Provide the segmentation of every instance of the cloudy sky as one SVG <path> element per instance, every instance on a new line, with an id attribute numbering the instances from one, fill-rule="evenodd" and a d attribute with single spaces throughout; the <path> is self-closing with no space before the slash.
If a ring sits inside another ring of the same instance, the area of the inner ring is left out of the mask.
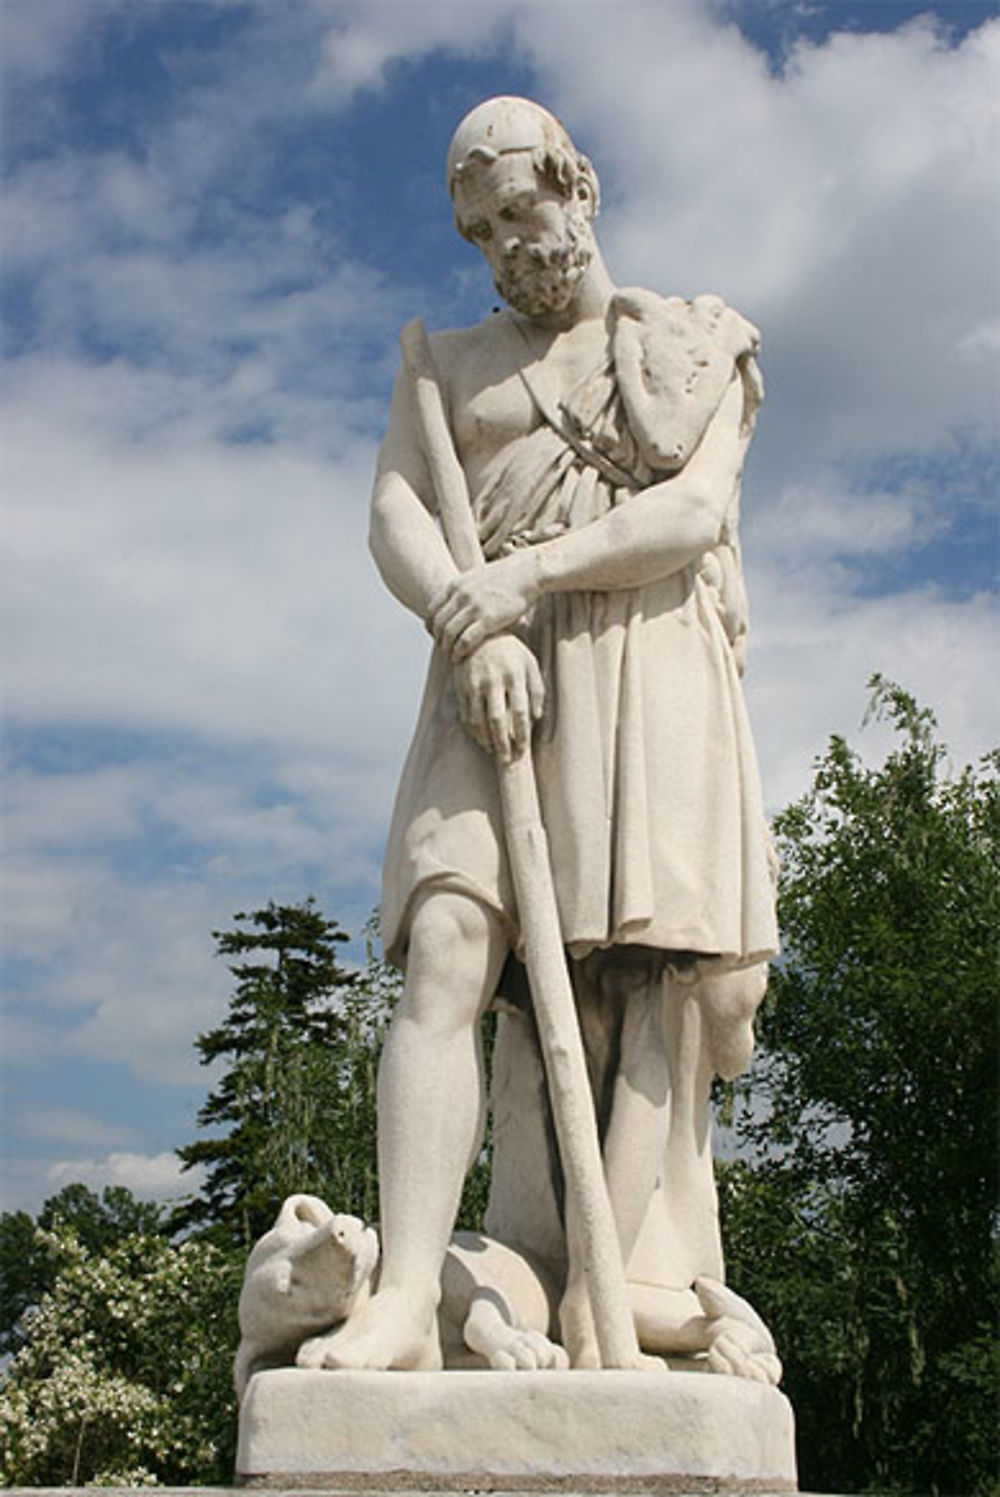
<path id="1" fill-rule="evenodd" d="M 451 130 L 468 107 L 494 92 L 528 93 L 555 109 L 599 168 L 605 195 L 599 233 L 615 279 L 688 295 L 715 290 L 762 326 L 768 392 L 746 486 L 744 537 L 754 616 L 747 687 L 771 807 L 799 794 L 829 733 L 859 731 L 868 675 L 881 669 L 934 707 L 957 764 L 996 743 L 996 652 L 997 155 L 1000 24 L 981 0 L 522 0 L 0 0 L 5 166 L 3 460 L 6 503 L 6 1084 L 4 1207 L 34 1206 L 72 1178 L 162 1193 L 178 1188 L 172 1148 L 191 1139 L 207 1083 L 191 1041 L 223 1013 L 229 982 L 210 938 L 237 910 L 311 894 L 355 936 L 377 901 L 381 848 L 427 656 L 423 630 L 383 593 L 365 551 L 366 505 L 403 322 L 420 313 L 432 328 L 478 321 L 496 301 L 485 268 L 454 233 L 441 170 Z"/>

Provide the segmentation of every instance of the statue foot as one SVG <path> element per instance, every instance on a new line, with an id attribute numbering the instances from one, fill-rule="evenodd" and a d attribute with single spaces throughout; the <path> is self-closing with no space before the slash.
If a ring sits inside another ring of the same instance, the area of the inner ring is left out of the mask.
<path id="1" fill-rule="evenodd" d="M 766 1325 L 750 1304 L 718 1281 L 708 1277 L 701 1277 L 695 1280 L 694 1288 L 707 1319 L 707 1360 L 713 1371 L 727 1375 L 738 1376 L 776 1386 L 780 1383 L 783 1367 L 777 1355 L 773 1339 Z"/>
<path id="2" fill-rule="evenodd" d="M 410 1296 L 387 1291 L 378 1293 L 337 1330 L 310 1338 L 302 1343 L 296 1357 L 298 1367 L 313 1369 L 396 1370 L 432 1371 L 441 1369 L 443 1363 L 435 1313 L 421 1315 L 415 1311 Z"/>

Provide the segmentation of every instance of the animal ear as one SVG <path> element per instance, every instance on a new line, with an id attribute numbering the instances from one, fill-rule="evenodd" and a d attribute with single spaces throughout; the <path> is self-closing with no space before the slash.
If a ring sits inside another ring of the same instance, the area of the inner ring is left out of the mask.
<path id="1" fill-rule="evenodd" d="M 297 1222 L 313 1227 L 321 1226 L 332 1218 L 333 1213 L 324 1201 L 311 1195 L 301 1194 L 290 1198 L 289 1204 L 294 1203 L 294 1216 Z"/>
<path id="2" fill-rule="evenodd" d="M 284 1200 L 279 1211 L 275 1224 L 276 1228 L 286 1231 L 293 1228 L 298 1219 L 299 1206 L 304 1197 L 299 1195 L 291 1195 Z"/>

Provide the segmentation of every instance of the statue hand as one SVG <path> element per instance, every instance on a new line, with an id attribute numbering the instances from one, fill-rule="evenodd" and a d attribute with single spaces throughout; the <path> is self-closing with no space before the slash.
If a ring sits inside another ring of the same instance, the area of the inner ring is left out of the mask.
<path id="1" fill-rule="evenodd" d="M 503 762 L 518 757 L 529 746 L 532 725 L 541 715 L 544 704 L 544 686 L 535 655 L 514 635 L 501 635 L 486 641 L 455 666 L 454 681 L 463 723 L 478 744 Z"/>
<path id="2" fill-rule="evenodd" d="M 537 559 L 528 547 L 455 577 L 432 601 L 428 618 L 428 626 L 435 639 L 456 664 L 464 660 L 487 639 L 513 627 L 534 603 L 541 592 Z"/>

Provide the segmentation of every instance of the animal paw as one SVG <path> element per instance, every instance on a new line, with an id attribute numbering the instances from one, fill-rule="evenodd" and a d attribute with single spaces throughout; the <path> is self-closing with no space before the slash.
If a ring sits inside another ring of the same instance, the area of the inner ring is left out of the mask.
<path id="1" fill-rule="evenodd" d="M 781 1381 L 782 1369 L 770 1331 L 751 1305 L 720 1282 L 708 1277 L 695 1279 L 694 1287 L 702 1308 L 709 1320 L 707 1358 L 711 1370 L 721 1374 L 737 1376 L 775 1386 Z"/>
<path id="2" fill-rule="evenodd" d="M 485 1354 L 492 1369 L 504 1371 L 537 1370 L 568 1370 L 569 1360 L 566 1350 L 539 1331 L 528 1331 L 508 1327 L 504 1335 L 497 1334 L 491 1347 Z"/>

